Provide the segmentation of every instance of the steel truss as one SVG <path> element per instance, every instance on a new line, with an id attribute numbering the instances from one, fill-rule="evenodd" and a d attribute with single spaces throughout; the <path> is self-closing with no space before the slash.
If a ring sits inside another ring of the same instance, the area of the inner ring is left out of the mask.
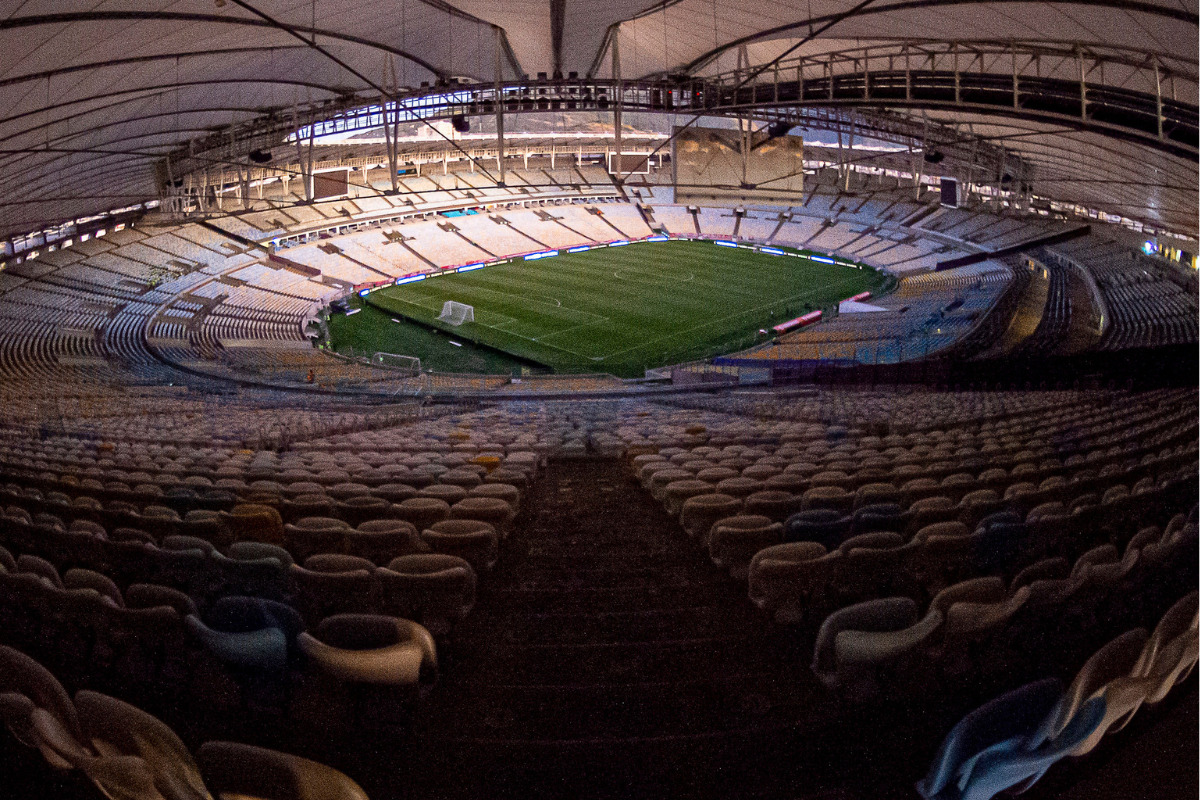
<path id="1" fill-rule="evenodd" d="M 639 79 L 570 79 L 444 85 L 399 91 L 381 103 L 356 95 L 288 111 L 279 110 L 192 142 L 166 159 L 158 174 L 178 178 L 212 164 L 284 144 L 299 131 L 318 136 L 380 128 L 400 122 L 526 113 L 623 110 L 789 122 L 794 125 L 858 135 L 917 148 L 936 147 L 955 163 L 975 165 L 984 174 L 1013 173 L 1032 178 L 1032 168 L 1010 150 L 912 115 L 915 110 L 953 110 L 1051 122 L 1068 129 L 1093 131 L 1196 162 L 1200 140 L 1200 115 L 1195 104 L 1197 76 L 1191 64 L 1158 53 L 1034 42 L 956 42 L 909 42 L 839 50 L 779 60 L 747 83 L 746 77 L 760 67 L 752 66 L 708 76 L 657 76 Z"/>

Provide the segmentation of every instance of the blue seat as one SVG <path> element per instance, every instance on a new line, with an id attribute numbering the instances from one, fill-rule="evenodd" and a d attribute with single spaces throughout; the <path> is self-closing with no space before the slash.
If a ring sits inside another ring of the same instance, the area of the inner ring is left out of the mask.
<path id="1" fill-rule="evenodd" d="M 217 601 L 203 620 L 197 615 L 189 615 L 186 620 L 188 628 L 208 651 L 221 661 L 231 666 L 274 672 L 285 670 L 295 651 L 295 639 L 305 626 L 295 610 L 283 604 L 261 598 L 241 597 L 226 597 Z"/>
<path id="2" fill-rule="evenodd" d="M 1092 735 L 1105 716 L 1106 706 L 1104 697 L 1095 697 L 1084 704 L 1066 727 L 1056 737 L 1046 740 L 1036 747 L 1026 746 L 1009 749 L 1001 747 L 981 755 L 968 775 L 963 775 L 959 781 L 965 781 L 960 800 L 987 800 L 1006 790 L 1024 791 L 1038 781 L 1054 763 L 1071 754 Z"/>
<path id="3" fill-rule="evenodd" d="M 837 548 L 850 531 L 852 517 L 831 509 L 809 509 L 795 514 L 788 518 L 784 524 L 784 542 L 812 541 L 824 545 L 828 551 Z"/>
<path id="4" fill-rule="evenodd" d="M 992 700 L 966 715 L 945 737 L 926 777 L 916 784 L 917 791 L 927 800 L 946 800 L 961 797 L 960 776 L 969 773 L 975 759 L 987 750 L 1033 734 L 1055 708 L 1063 693 L 1062 682 L 1052 677 L 1020 687 Z"/>
<path id="5" fill-rule="evenodd" d="M 1024 790 L 1038 780 L 1055 762 L 1068 755 L 1091 734 L 1104 716 L 1105 706 L 1103 698 L 1090 699 L 1056 736 L 1045 722 L 1064 694 L 1060 680 L 1049 678 L 1026 685 L 1002 695 L 968 714 L 950 732 L 944 740 L 927 776 L 915 786 L 925 800 L 988 800 L 1003 791 L 1011 789 Z"/>

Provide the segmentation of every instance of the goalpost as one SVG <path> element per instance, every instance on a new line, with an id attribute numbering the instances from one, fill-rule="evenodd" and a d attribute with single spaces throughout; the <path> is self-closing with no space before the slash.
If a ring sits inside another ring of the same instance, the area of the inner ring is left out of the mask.
<path id="1" fill-rule="evenodd" d="M 446 301 L 443 306 L 442 313 L 436 318 L 440 321 L 445 321 L 454 326 L 458 326 L 466 322 L 474 322 L 474 311 L 473 306 L 455 301 Z"/>
<path id="2" fill-rule="evenodd" d="M 421 371 L 421 362 L 419 357 L 378 352 L 372 357 L 372 365 L 395 369 L 417 376 Z"/>

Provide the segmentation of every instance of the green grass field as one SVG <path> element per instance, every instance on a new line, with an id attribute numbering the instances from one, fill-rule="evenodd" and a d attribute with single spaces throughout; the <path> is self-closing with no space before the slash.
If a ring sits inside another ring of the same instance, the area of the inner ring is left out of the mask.
<path id="1" fill-rule="evenodd" d="M 508 372 L 516 362 L 532 362 L 561 373 L 607 372 L 624 377 L 640 377 L 646 368 L 717 355 L 749 346 L 759 339 L 757 331 L 810 310 L 830 306 L 837 301 L 884 284 L 885 276 L 872 270 L 764 254 L 702 242 L 671 241 L 592 250 L 533 261 L 517 261 L 372 292 L 362 313 L 333 319 L 333 346 L 419 355 L 424 367 L 448 371 Z M 475 321 L 455 328 L 435 320 L 447 299 L 473 305 Z M 441 333 L 392 321 L 405 318 L 441 329 Z M 502 352 L 516 357 L 506 365 Z"/>

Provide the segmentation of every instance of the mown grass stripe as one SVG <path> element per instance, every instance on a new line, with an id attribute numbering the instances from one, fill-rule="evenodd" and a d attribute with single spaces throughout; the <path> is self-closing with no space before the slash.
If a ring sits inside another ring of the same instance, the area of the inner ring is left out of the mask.
<path id="1" fill-rule="evenodd" d="M 883 276 L 875 271 L 721 247 L 701 242 L 668 242 L 593 250 L 530 262 L 520 261 L 379 291 L 372 295 L 372 303 L 391 312 L 445 328 L 449 334 L 504 350 L 518 357 L 548 364 L 560 372 L 609 371 L 622 376 L 638 376 L 648 367 L 719 354 L 752 344 L 758 329 L 883 284 Z M 444 302 L 450 299 L 474 305 L 476 321 L 454 329 L 434 321 Z"/>

